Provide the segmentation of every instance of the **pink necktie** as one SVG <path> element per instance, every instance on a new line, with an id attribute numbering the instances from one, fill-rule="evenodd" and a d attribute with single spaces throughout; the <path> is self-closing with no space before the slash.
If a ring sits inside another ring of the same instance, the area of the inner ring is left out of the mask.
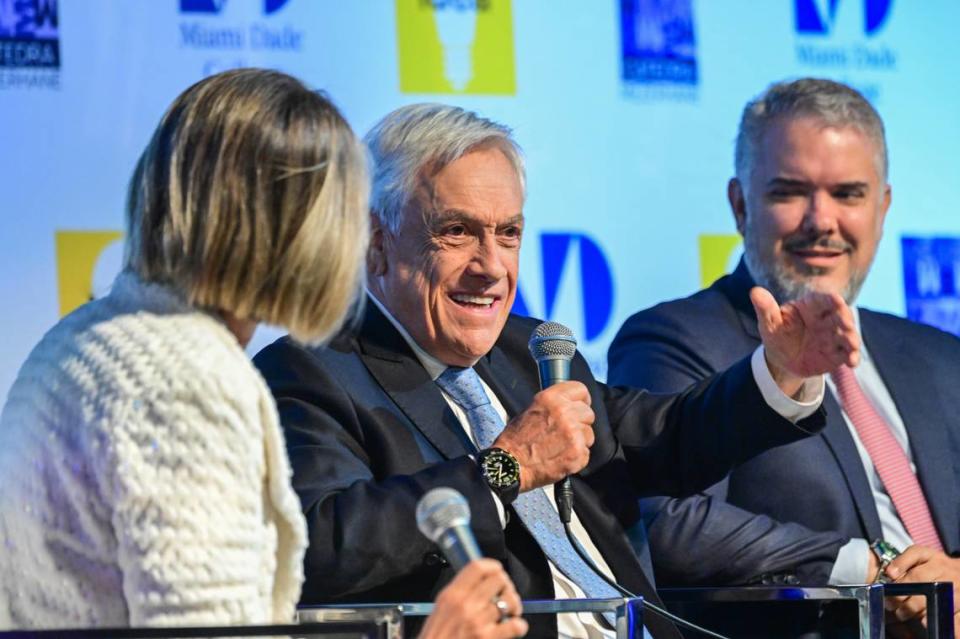
<path id="1" fill-rule="evenodd" d="M 903 523 L 915 543 L 942 551 L 942 547 L 921 487 L 910 466 L 909 460 L 904 450 L 894 436 L 886 422 L 874 408 L 862 390 L 851 368 L 844 366 L 832 372 L 832 378 L 836 386 L 843 409 L 854 426 L 873 463 L 875 468 Z"/>

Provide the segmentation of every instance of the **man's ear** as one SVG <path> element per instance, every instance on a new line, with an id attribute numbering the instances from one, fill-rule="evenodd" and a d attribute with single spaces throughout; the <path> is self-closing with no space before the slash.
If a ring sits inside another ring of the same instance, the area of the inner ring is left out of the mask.
<path id="1" fill-rule="evenodd" d="M 886 215 L 888 211 L 892 201 L 892 188 L 889 184 L 885 185 L 883 199 L 881 205 L 881 217 L 880 221 L 882 225 L 885 220 Z"/>
<path id="2" fill-rule="evenodd" d="M 737 229 L 740 235 L 744 235 L 746 220 L 746 211 L 745 196 L 742 184 L 737 177 L 729 179 L 727 191 L 728 198 L 735 220 Z"/>
<path id="3" fill-rule="evenodd" d="M 369 277 L 381 277 L 387 273 L 387 243 L 389 239 L 385 230 L 378 216 L 371 212 L 370 217 L 370 240 L 366 257 L 367 272 Z"/>

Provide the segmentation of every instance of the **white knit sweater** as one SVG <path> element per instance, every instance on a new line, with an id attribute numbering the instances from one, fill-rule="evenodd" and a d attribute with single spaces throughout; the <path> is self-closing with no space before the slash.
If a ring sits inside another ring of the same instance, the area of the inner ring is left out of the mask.
<path id="1" fill-rule="evenodd" d="M 83 306 L 56 325 L 32 351 L 12 388 L 0 424 L 0 627 L 187 625 L 288 622 L 300 595 L 306 528 L 298 501 L 290 486 L 290 470 L 271 394 L 230 331 L 215 316 L 191 307 L 165 287 L 147 284 L 127 272 L 118 278 L 109 296 Z"/>

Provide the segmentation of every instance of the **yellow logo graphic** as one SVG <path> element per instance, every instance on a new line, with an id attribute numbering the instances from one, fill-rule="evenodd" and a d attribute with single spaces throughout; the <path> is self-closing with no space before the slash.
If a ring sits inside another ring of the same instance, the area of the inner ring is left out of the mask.
<path id="1" fill-rule="evenodd" d="M 118 231 L 56 231 L 55 241 L 60 310 L 61 317 L 69 313 L 81 305 L 104 294 L 116 275 L 119 271 L 122 258 L 122 233 Z"/>
<path id="2" fill-rule="evenodd" d="M 396 0 L 398 50 L 401 91 L 405 93 L 454 93 L 512 95 L 516 93 L 512 17 L 510 0 Z"/>
<path id="3" fill-rule="evenodd" d="M 701 287 L 706 288 L 723 275 L 733 271 L 740 256 L 741 238 L 738 234 L 705 234 L 699 236 L 700 271 L 701 275 Z"/>

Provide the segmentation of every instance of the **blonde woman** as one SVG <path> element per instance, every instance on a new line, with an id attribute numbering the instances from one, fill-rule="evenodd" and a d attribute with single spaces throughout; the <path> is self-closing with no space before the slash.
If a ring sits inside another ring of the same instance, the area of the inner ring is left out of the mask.
<path id="1" fill-rule="evenodd" d="M 303 579 L 302 560 L 307 541 L 300 505 L 289 484 L 290 472 L 273 399 L 243 350 L 259 321 L 286 327 L 294 337 L 307 342 L 320 342 L 339 328 L 363 289 L 363 257 L 367 246 L 367 181 L 365 153 L 343 117 L 327 99 L 282 73 L 246 68 L 209 77 L 184 91 L 166 112 L 137 164 L 129 186 L 125 268 L 106 297 L 87 304 L 57 323 L 32 351 L 11 390 L 0 421 L 0 626 L 8 627 L 186 625 L 289 622 L 293 617 Z M 507 579 L 495 569 L 483 578 Z M 512 597 L 508 580 L 501 590 Z"/>

